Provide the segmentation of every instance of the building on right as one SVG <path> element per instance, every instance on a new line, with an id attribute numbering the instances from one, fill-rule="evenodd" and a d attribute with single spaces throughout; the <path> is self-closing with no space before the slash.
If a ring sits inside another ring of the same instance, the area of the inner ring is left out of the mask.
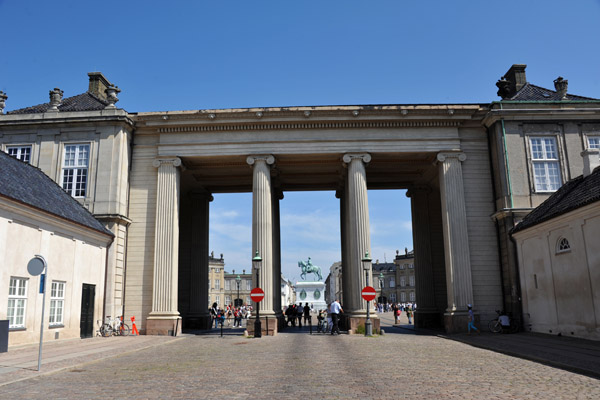
<path id="1" fill-rule="evenodd" d="M 600 185 L 599 150 L 584 151 L 584 174 L 567 182 L 523 219 L 511 232 L 517 246 L 523 307 L 524 328 L 528 331 L 596 339 L 600 339 L 600 239 Z"/>
<path id="2" fill-rule="evenodd" d="M 493 197 L 495 211 L 492 217 L 496 224 L 504 309 L 523 321 L 525 330 L 554 333 L 558 330 L 573 335 L 598 338 L 598 326 L 600 305 L 598 249 L 589 240 L 598 236 L 598 218 L 590 204 L 571 210 L 568 215 L 580 215 L 581 227 L 566 222 L 567 214 L 556 214 L 552 208 L 566 202 L 578 203 L 570 193 L 577 182 L 583 185 L 575 192 L 589 200 L 593 198 L 592 175 L 581 178 L 584 162 L 595 164 L 598 159 L 597 153 L 583 159 L 580 153 L 600 148 L 600 135 L 599 100 L 568 93 L 568 81 L 561 76 L 553 80 L 554 90 L 529 83 L 526 78 L 526 65 L 514 64 L 496 84 L 501 100 L 492 102 L 482 122 L 488 133 L 490 160 L 492 167 Z M 570 252 L 557 252 L 557 236 L 567 233 L 555 226 L 561 222 L 570 234 L 565 237 L 571 247 Z M 528 223 L 515 228 L 513 237 L 509 232 L 529 214 Z M 534 217 L 540 213 L 546 215 L 541 220 Z M 576 319 L 581 312 L 586 314 L 586 318 Z M 534 231 L 540 237 L 532 239 Z M 575 246 L 584 246 L 575 252 Z M 488 200 L 480 198 L 482 205 Z M 474 202 L 468 207 L 478 207 Z M 484 272 L 472 271 L 478 275 Z"/>

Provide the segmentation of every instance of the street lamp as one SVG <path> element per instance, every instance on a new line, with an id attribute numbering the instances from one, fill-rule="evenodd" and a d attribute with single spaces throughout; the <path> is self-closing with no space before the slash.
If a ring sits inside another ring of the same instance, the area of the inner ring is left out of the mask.
<path id="1" fill-rule="evenodd" d="M 259 272 L 261 265 L 262 259 L 259 254 L 259 250 L 256 250 L 256 254 L 252 259 L 252 265 L 256 272 L 256 287 L 259 287 Z M 259 307 L 259 302 L 256 302 L 257 313 L 254 325 L 254 338 L 261 338 L 261 329 L 262 329 L 260 320 L 259 311 L 260 305 Z"/>
<path id="2" fill-rule="evenodd" d="M 369 286 L 369 272 L 371 268 L 371 262 L 372 260 L 369 255 L 369 252 L 367 251 L 361 261 L 362 261 L 366 276 L 366 286 Z M 370 318 L 370 308 L 369 301 L 367 301 L 367 317 L 365 323 L 365 336 L 373 336 L 372 329 L 372 324 Z"/>
<path id="3" fill-rule="evenodd" d="M 383 304 L 383 294 L 384 280 L 384 276 L 382 272 L 381 272 L 379 276 L 380 290 L 380 303 Z"/>
<path id="4" fill-rule="evenodd" d="M 240 286 L 241 278 L 239 274 L 238 274 L 235 279 L 237 287 L 237 297 L 235 303 L 236 303 L 235 307 L 240 307 L 241 305 L 241 301 L 239 297 Z"/>

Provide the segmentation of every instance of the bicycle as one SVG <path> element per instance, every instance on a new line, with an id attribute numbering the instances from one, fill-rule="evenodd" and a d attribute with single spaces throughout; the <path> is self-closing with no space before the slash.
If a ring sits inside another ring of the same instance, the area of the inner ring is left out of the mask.
<path id="1" fill-rule="evenodd" d="M 123 317 L 121 316 L 113 319 L 109 316 L 106 316 L 105 321 L 102 325 L 99 330 L 99 334 L 103 337 L 108 337 L 113 335 L 118 336 L 128 336 L 130 332 L 130 327 L 123 322 Z"/>
<path id="2" fill-rule="evenodd" d="M 507 327 L 502 325 L 500 318 L 502 316 L 506 316 L 508 315 L 498 310 L 496 310 L 497 318 L 489 321 L 488 326 L 489 330 L 493 333 L 499 333 L 506 329 L 510 333 L 516 333 L 519 329 L 517 321 L 510 317 L 509 318 L 509 324 Z"/>

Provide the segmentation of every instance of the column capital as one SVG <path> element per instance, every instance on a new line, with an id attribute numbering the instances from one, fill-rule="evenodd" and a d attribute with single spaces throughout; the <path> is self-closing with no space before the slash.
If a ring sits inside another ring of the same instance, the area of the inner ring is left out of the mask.
<path id="1" fill-rule="evenodd" d="M 343 155 L 343 162 L 347 164 L 351 163 L 352 161 L 356 159 L 360 159 L 365 163 L 369 163 L 371 160 L 371 155 L 368 153 L 347 153 Z"/>
<path id="2" fill-rule="evenodd" d="M 252 166 L 253 164 L 254 166 L 255 162 L 260 160 L 265 161 L 266 164 L 270 165 L 274 164 L 275 160 L 274 156 L 272 155 L 249 155 L 246 160 L 248 164 Z"/>
<path id="3" fill-rule="evenodd" d="M 422 185 L 418 186 L 412 186 L 408 189 L 406 193 L 406 197 L 410 198 L 414 197 L 415 194 L 420 193 L 426 194 L 430 194 L 432 191 L 431 187 L 425 185 Z"/>
<path id="4" fill-rule="evenodd" d="M 158 157 L 152 162 L 153 167 L 157 168 L 161 166 L 163 164 L 171 164 L 175 167 L 180 167 L 184 168 L 183 164 L 180 158 L 176 157 Z"/>
<path id="5" fill-rule="evenodd" d="M 447 159 L 451 159 L 455 158 L 462 162 L 466 160 L 467 158 L 466 154 L 462 152 L 458 151 L 456 152 L 441 152 L 437 154 L 436 158 L 437 162 L 444 163 Z"/>

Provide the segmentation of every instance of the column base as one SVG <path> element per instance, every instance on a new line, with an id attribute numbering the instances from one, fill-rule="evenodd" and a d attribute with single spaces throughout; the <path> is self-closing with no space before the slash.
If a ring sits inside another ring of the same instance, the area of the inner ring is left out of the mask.
<path id="1" fill-rule="evenodd" d="M 454 311 L 452 312 L 446 312 L 444 315 L 444 326 L 446 333 L 464 333 L 468 332 L 468 323 L 469 317 L 468 312 L 464 311 Z M 480 322 L 480 318 L 478 314 L 475 314 L 475 326 L 477 329 L 481 329 Z"/>
<path id="2" fill-rule="evenodd" d="M 146 318 L 145 330 L 145 334 L 148 335 L 171 336 L 176 336 L 181 334 L 182 328 L 182 324 L 181 317 L 165 318 L 151 317 Z"/>
<path id="3" fill-rule="evenodd" d="M 361 326 L 364 333 L 364 330 L 366 320 L 366 316 L 350 316 L 342 315 L 340 319 L 340 330 L 347 330 L 349 334 L 358 334 L 356 331 L 360 325 Z M 379 334 L 380 330 L 380 319 L 376 316 L 370 316 L 370 320 L 372 325 L 372 330 L 374 334 Z"/>
<path id="4" fill-rule="evenodd" d="M 417 309 L 414 314 L 414 324 L 415 328 L 432 329 L 442 329 L 443 327 L 442 317 L 440 312 L 436 310 L 421 310 Z"/>
<path id="5" fill-rule="evenodd" d="M 273 336 L 277 335 L 279 329 L 278 327 L 280 322 L 276 316 L 260 316 L 261 326 L 261 336 Z M 254 329 L 256 318 L 249 318 L 247 321 L 247 331 L 249 336 L 255 336 L 255 331 Z"/>

